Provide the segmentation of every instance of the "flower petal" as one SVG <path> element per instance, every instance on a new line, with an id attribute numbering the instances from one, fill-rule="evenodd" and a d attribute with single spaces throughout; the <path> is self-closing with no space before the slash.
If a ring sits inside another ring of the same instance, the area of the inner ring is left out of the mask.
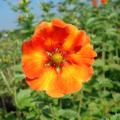
<path id="1" fill-rule="evenodd" d="M 67 31 L 65 26 L 67 25 L 62 21 L 58 20 L 60 19 L 55 19 L 51 22 L 53 23 L 44 22 L 40 23 L 40 24 L 36 29 L 34 34 L 32 38 L 36 43 L 41 45 L 45 50 L 51 51 L 59 47 L 60 47 L 64 40 L 68 35 L 68 31 Z"/>
<path id="2" fill-rule="evenodd" d="M 32 80 L 28 78 L 27 77 L 27 82 L 28 84 L 32 89 L 40 91 L 45 90 L 48 95 L 52 97 L 62 97 L 63 95 L 61 92 L 57 83 L 57 75 L 56 71 L 52 68 L 45 68 L 43 72 L 42 72 L 40 77 L 35 79 L 32 79 Z"/>
<path id="3" fill-rule="evenodd" d="M 86 35 L 85 31 L 81 30 L 80 30 L 76 36 L 75 41 L 73 46 L 74 48 L 75 53 L 76 52 L 80 50 L 82 46 L 87 45 L 85 44 L 90 44 L 90 40 L 89 36 Z"/>
<path id="4" fill-rule="evenodd" d="M 52 24 L 48 22 L 41 22 L 36 28 L 34 33 L 32 37 L 34 39 L 40 39 L 49 37 L 52 29 Z"/>
<path id="5" fill-rule="evenodd" d="M 83 64 L 89 65 L 93 64 L 94 60 L 93 58 L 84 58 L 80 55 L 76 54 L 71 54 L 70 56 L 69 54 L 68 61 L 71 61 L 69 62 L 74 63 L 80 65 L 85 65 Z"/>
<path id="6" fill-rule="evenodd" d="M 93 49 L 92 45 L 88 44 L 84 45 L 77 53 L 73 53 L 69 55 L 68 54 L 67 60 L 71 62 L 71 63 L 75 63 L 79 65 L 85 65 L 83 64 L 89 65 L 93 64 L 94 60 L 94 57 L 98 56 L 97 55 L 95 51 Z"/>
<path id="7" fill-rule="evenodd" d="M 52 40 L 50 36 L 51 36 L 52 28 L 52 24 L 48 22 L 41 22 L 36 28 L 34 33 L 32 37 L 32 41 L 33 40 L 35 44 L 37 44 L 42 47 L 42 48 L 46 50 L 50 50 L 53 44 Z"/>
<path id="8" fill-rule="evenodd" d="M 66 23 L 65 23 L 61 20 L 57 18 L 55 19 L 53 19 L 52 22 L 53 26 L 60 27 L 61 28 L 65 28 L 66 27 Z"/>
<path id="9" fill-rule="evenodd" d="M 22 48 L 23 55 L 22 56 L 22 64 L 23 70 L 26 76 L 30 78 L 35 78 L 39 76 L 40 75 L 40 71 L 42 71 L 42 67 L 43 69 L 45 63 L 47 59 L 46 55 L 45 54 L 42 50 L 42 49 L 36 46 L 34 48 L 34 44 L 33 46 L 32 41 L 27 41 L 23 43 Z"/>
<path id="10" fill-rule="evenodd" d="M 88 43 L 90 43 L 90 38 L 86 35 L 85 31 L 82 30 L 80 31 L 79 32 L 77 35 L 75 44 L 78 46 L 82 46 Z"/>
<path id="11" fill-rule="evenodd" d="M 81 71 L 82 69 L 77 67 L 76 65 L 65 65 L 64 67 L 63 65 L 62 71 L 59 77 L 59 80 L 58 81 L 61 86 L 60 85 L 62 92 L 63 90 L 64 95 L 65 94 L 76 92 L 80 90 L 82 86 L 82 82 L 83 78 L 82 76 L 83 72 Z"/>
<path id="12" fill-rule="evenodd" d="M 62 49 L 67 51 L 72 50 L 72 49 L 74 45 L 76 36 L 78 32 L 78 29 L 74 26 L 70 24 L 67 24 L 67 28 L 68 32 L 69 33 L 64 42 L 62 46 Z"/>
<path id="13" fill-rule="evenodd" d="M 80 50 L 80 51 L 77 52 L 77 54 L 82 55 L 83 58 L 93 58 L 97 56 L 96 52 L 93 50 L 93 46 L 91 44 L 87 44 L 83 46 Z"/>

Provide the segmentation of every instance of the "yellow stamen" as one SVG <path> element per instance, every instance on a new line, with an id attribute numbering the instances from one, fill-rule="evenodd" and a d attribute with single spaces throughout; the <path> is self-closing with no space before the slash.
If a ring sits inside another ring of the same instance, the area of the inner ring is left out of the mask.
<path id="1" fill-rule="evenodd" d="M 59 64 L 62 62 L 63 58 L 61 54 L 59 53 L 55 53 L 54 55 L 53 53 L 52 59 L 54 63 Z"/>

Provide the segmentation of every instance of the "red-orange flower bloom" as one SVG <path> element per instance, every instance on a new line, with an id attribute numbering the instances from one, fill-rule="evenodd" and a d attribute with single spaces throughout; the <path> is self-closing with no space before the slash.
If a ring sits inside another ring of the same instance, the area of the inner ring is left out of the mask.
<path id="1" fill-rule="evenodd" d="M 101 0 L 101 2 L 103 5 L 107 4 L 108 0 Z"/>
<path id="2" fill-rule="evenodd" d="M 58 19 L 54 19 L 51 23 L 47 22 L 41 22 L 37 27 L 32 37 L 29 41 L 25 41 L 23 44 L 22 49 L 22 64 L 23 70 L 26 76 L 26 80 L 28 84 L 32 89 L 41 91 L 44 90 L 49 96 L 56 97 L 61 97 L 67 94 L 79 91 L 81 88 L 84 82 L 86 82 L 90 79 L 93 74 L 93 70 L 91 66 L 93 62 L 96 55 L 95 51 L 94 51 L 92 46 L 90 43 L 90 39 L 83 30 L 79 30 L 74 26 L 70 24 L 65 23 L 62 21 Z"/>
<path id="3" fill-rule="evenodd" d="M 94 7 L 98 7 L 97 0 L 92 0 L 92 6 Z"/>

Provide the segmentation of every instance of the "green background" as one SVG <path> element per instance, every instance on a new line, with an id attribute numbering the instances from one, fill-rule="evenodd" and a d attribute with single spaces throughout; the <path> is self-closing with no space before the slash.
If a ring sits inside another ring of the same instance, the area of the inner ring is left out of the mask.
<path id="1" fill-rule="evenodd" d="M 98 8 L 91 6 L 91 0 L 87 0 L 86 2 L 79 0 L 60 0 L 56 2 L 53 0 L 45 2 L 40 1 L 39 8 L 41 13 L 39 21 L 36 20 L 36 16 L 30 6 L 31 2 L 30 0 L 22 0 L 17 5 L 13 5 L 9 4 L 11 8 L 14 12 L 19 12 L 18 21 L 19 29 L 15 29 L 10 31 L 6 31 L 0 32 L 0 120 L 120 120 L 120 0 L 109 0 L 107 4 L 103 6 L 99 1 Z M 66 22 L 70 23 L 87 32 L 91 38 L 91 41 L 98 55 L 93 66 L 94 68 L 94 75 L 90 81 L 83 86 L 82 90 L 76 93 L 64 96 L 63 98 L 57 99 L 52 98 L 47 96 L 44 92 L 38 92 L 31 90 L 28 86 L 25 81 L 25 77 L 21 69 L 21 47 L 23 40 L 30 38 L 33 33 L 35 27 L 41 20 L 50 21 L 54 18 L 60 18 Z"/>

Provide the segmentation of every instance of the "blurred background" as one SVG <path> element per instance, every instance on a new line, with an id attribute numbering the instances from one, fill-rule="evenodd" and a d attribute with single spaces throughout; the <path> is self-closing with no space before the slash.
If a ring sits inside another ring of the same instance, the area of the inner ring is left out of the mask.
<path id="1" fill-rule="evenodd" d="M 0 120 L 120 120 L 120 0 L 108 0 L 107 4 L 102 4 L 100 0 L 96 0 L 97 3 L 93 2 L 94 0 L 0 0 Z M 80 29 L 85 30 L 90 37 L 91 37 L 91 41 L 98 55 L 93 66 L 94 68 L 94 75 L 90 81 L 84 85 L 81 91 L 74 94 L 68 95 L 62 98 L 58 99 L 54 99 L 48 96 L 43 92 L 35 92 L 29 88 L 25 81 L 25 77 L 22 72 L 21 67 L 21 47 L 23 40 L 30 38 L 34 30 L 35 26 L 39 24 L 42 20 L 50 21 L 54 18 L 59 18 L 78 27 Z"/>

